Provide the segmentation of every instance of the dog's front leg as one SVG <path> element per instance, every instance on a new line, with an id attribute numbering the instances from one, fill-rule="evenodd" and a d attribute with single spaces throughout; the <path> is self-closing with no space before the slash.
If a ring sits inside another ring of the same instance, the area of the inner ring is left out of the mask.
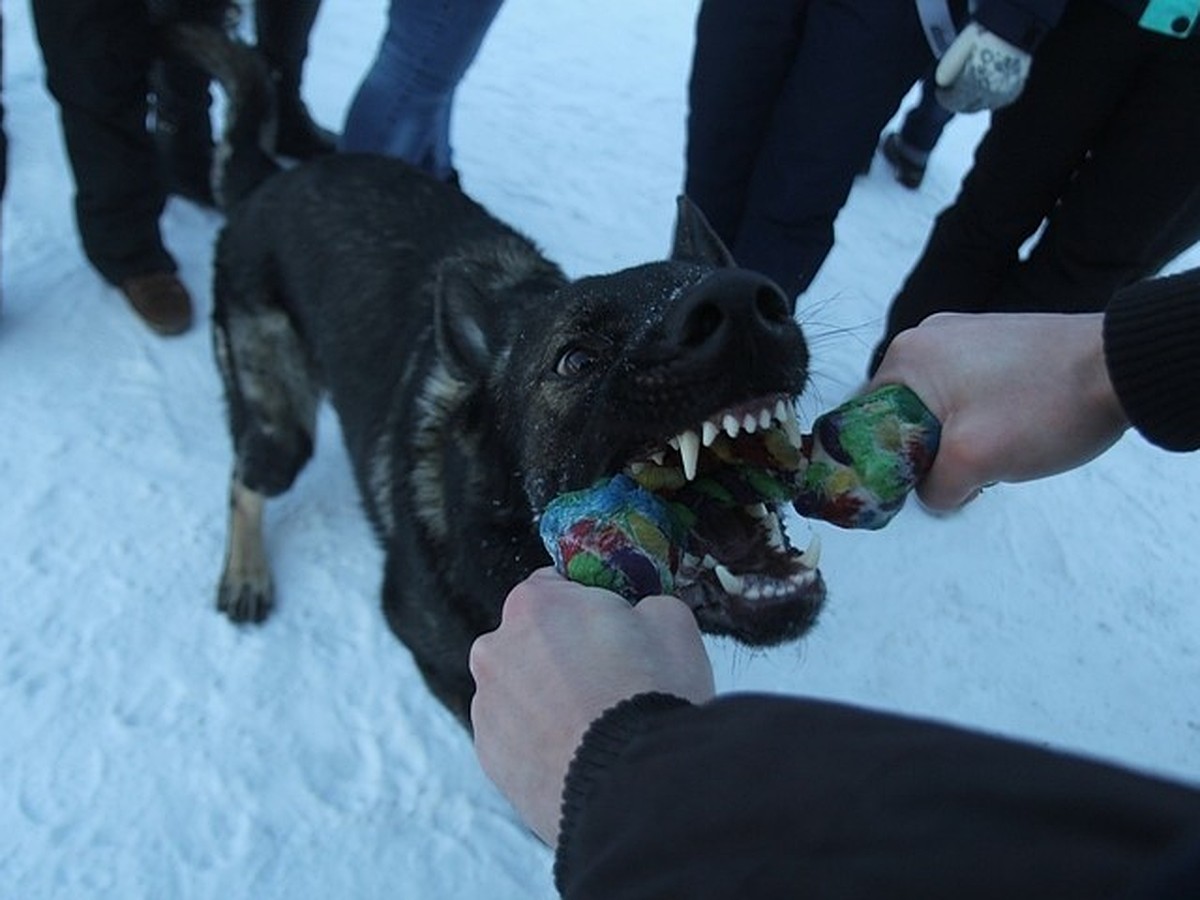
<path id="1" fill-rule="evenodd" d="M 244 486 L 235 474 L 231 482 L 228 542 L 224 566 L 219 585 L 217 607 L 235 622 L 261 622 L 267 617 L 273 604 L 273 583 L 264 545 L 263 524 L 264 496 Z"/>

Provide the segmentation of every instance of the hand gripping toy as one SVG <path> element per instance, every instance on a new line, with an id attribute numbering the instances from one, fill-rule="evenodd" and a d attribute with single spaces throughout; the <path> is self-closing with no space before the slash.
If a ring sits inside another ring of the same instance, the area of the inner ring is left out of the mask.
<path id="1" fill-rule="evenodd" d="M 884 527 L 904 505 L 907 495 L 932 464 L 940 439 L 940 423 L 909 388 L 891 384 L 849 401 L 816 419 L 812 434 L 803 435 L 796 449 L 777 434 L 763 440 L 749 458 L 740 458 L 726 446 L 721 466 L 695 480 L 690 496 L 676 493 L 685 479 L 681 472 L 666 471 L 677 476 L 664 486 L 660 469 L 656 480 L 622 473 L 584 490 L 567 493 L 550 502 L 541 516 L 540 535 L 559 572 L 576 582 L 608 588 L 633 601 L 653 593 L 671 593 L 682 552 L 686 551 L 690 503 L 746 503 L 754 500 L 791 501 L 799 514 L 847 528 L 875 530 Z"/>

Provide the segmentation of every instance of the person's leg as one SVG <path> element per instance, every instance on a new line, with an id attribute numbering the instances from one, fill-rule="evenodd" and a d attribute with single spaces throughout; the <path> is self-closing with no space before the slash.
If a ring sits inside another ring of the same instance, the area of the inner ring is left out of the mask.
<path id="1" fill-rule="evenodd" d="M 214 147 L 211 113 L 210 77 L 194 65 L 180 59 L 173 53 L 160 51 L 150 70 L 152 124 L 164 183 L 169 192 L 205 206 L 215 206 L 211 183 Z M 170 4 L 150 3 L 152 21 L 179 20 L 223 27 L 226 15 L 226 0 L 175 0 Z"/>
<path id="2" fill-rule="evenodd" d="M 943 106 L 936 99 L 933 81 L 933 73 L 929 72 L 921 82 L 919 102 L 906 116 L 899 133 L 905 147 L 926 154 L 922 162 L 927 160 L 929 154 L 936 145 L 949 121 L 954 117 L 954 113 Z"/>
<path id="3" fill-rule="evenodd" d="M 894 335 L 939 311 L 979 312 L 991 309 L 1001 288 L 1017 266 L 1022 245 L 1035 234 L 1066 189 L 1124 91 L 1138 58 L 1129 41 L 1136 26 L 1131 20 L 1101 4 L 1069 4 L 1063 18 L 1037 51 L 1026 87 L 1015 103 L 992 114 L 991 126 L 976 149 L 973 166 L 964 179 L 957 199 L 938 216 L 921 256 L 889 308 L 886 330 L 869 367 L 873 372 Z M 1113 36 L 1110 16 L 1120 17 L 1127 29 Z"/>
<path id="4" fill-rule="evenodd" d="M 310 34 L 319 10 L 320 0 L 254 0 L 257 45 L 265 60 L 275 84 L 278 112 L 278 121 L 275 151 L 282 155 L 302 159 L 333 152 L 336 146 L 336 136 L 313 121 L 300 95 L 303 66 L 308 54 Z"/>
<path id="5" fill-rule="evenodd" d="M 391 0 L 387 26 L 375 59 L 364 77 L 349 108 L 339 147 L 342 151 L 379 153 L 401 158 L 439 178 L 450 179 L 454 174 L 449 129 L 454 92 L 476 55 L 503 0 L 463 0 L 449 5 L 441 0 Z"/>
<path id="6" fill-rule="evenodd" d="M 175 270 L 175 264 L 162 243 L 158 222 L 166 197 L 159 179 L 154 143 L 146 129 L 147 77 L 154 42 L 143 5 L 114 0 L 34 0 L 32 7 L 50 91 L 60 105 L 64 139 L 76 186 L 75 209 L 80 236 L 86 256 L 105 279 L 116 286 L 131 276 Z"/>
<path id="7" fill-rule="evenodd" d="M 688 97 L 685 194 L 701 209 L 719 236 L 732 248 L 740 228 L 749 184 L 785 80 L 801 43 L 803 19 L 808 0 L 764 0 L 748 4 L 738 0 L 704 0 L 699 10 Z"/>
<path id="8" fill-rule="evenodd" d="M 862 160 L 869 156 L 883 127 L 909 89 L 930 64 L 931 56 L 913 4 L 907 0 L 811 0 L 807 7 L 800 50 L 785 79 L 755 164 L 740 228 L 731 250 L 740 264 L 771 275 L 791 298 L 806 290 L 833 245 L 835 219 L 845 203 Z"/>
<path id="9" fill-rule="evenodd" d="M 177 335 L 189 329 L 193 318 L 191 298 L 175 274 L 176 263 L 163 245 L 158 220 L 166 202 L 153 141 L 146 127 L 148 74 L 154 49 L 154 36 L 144 4 L 114 0 L 36 0 L 32 4 L 37 34 L 46 67 L 48 89 L 59 103 L 65 144 L 74 175 L 76 219 L 85 255 L 105 280 L 118 287 L 143 322 L 160 335 Z"/>
<path id="10" fill-rule="evenodd" d="M 1196 240 L 1196 213 L 1188 208 L 1194 192 L 1187 189 L 1200 183 L 1200 42 L 1176 40 L 1140 30 L 1138 36 L 1145 45 L 1146 61 L 1131 80 L 1126 93 L 1093 144 L 1090 155 L 1048 219 L 1046 231 L 996 299 L 996 310 L 1087 312 L 1102 310 L 1117 289 L 1156 272 L 1172 248 Z"/>

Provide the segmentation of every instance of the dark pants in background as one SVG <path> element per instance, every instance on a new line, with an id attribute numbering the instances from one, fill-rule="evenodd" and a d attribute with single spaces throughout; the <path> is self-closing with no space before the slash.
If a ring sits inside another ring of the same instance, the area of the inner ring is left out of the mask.
<path id="1" fill-rule="evenodd" d="M 1089 312 L 1103 309 L 1116 289 L 1154 273 L 1171 257 L 1200 238 L 1200 38 L 1172 39 L 1139 28 L 1134 20 L 1102 3 L 1074 2 L 1038 50 L 1023 94 L 1013 105 L 996 112 L 954 204 L 939 215 L 922 256 L 890 308 L 886 336 L 874 360 L 896 334 L 938 311 L 1008 311 Z M 1023 261 L 1018 254 L 1045 221 L 1045 230 Z"/>
<path id="2" fill-rule="evenodd" d="M 685 191 L 705 214 L 740 264 L 772 276 L 792 299 L 807 288 L 834 244 L 834 222 L 864 161 L 870 159 L 882 129 L 914 82 L 930 67 L 932 57 L 912 0 L 757 0 L 705 0 L 699 12 L 690 86 Z"/>
<path id="3" fill-rule="evenodd" d="M 154 143 L 146 126 L 149 71 L 156 52 L 154 31 L 145 2 L 122 0 L 32 0 L 34 21 L 46 68 L 48 89 L 59 104 L 64 138 L 76 185 L 75 212 L 84 252 L 101 276 L 114 285 L 141 274 L 176 271 L 175 262 L 163 245 L 157 224 L 167 196 L 159 172 Z"/>

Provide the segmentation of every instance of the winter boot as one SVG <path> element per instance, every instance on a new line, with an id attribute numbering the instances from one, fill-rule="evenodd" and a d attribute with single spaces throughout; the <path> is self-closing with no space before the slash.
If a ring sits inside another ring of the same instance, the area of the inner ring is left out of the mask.
<path id="1" fill-rule="evenodd" d="M 913 190 L 917 189 L 923 181 L 929 154 L 913 147 L 905 142 L 898 132 L 892 132 L 885 137 L 881 149 L 885 160 L 892 166 L 896 180 L 902 185 Z"/>
<path id="2" fill-rule="evenodd" d="M 210 109 L 209 77 L 197 68 L 177 60 L 164 60 L 156 63 L 151 72 L 153 134 L 164 186 L 168 192 L 185 198 L 205 207 L 215 206 L 211 181 L 213 165 L 214 146 Z"/>
<path id="3" fill-rule="evenodd" d="M 302 160 L 334 152 L 336 148 L 336 135 L 314 122 L 300 96 L 301 73 L 308 51 L 308 38 L 316 18 L 320 0 L 258 0 L 254 5 L 258 49 L 265 59 L 276 89 L 278 119 L 275 152 L 280 155 Z"/>

